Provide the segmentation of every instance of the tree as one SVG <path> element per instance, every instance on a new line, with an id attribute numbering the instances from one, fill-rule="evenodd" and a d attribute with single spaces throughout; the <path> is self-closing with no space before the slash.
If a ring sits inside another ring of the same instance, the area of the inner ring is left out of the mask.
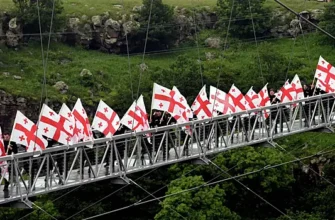
<path id="1" fill-rule="evenodd" d="M 325 5 L 325 10 L 323 16 L 321 17 L 321 21 L 319 25 L 325 30 L 334 36 L 335 36 L 335 2 L 330 2 Z M 327 36 L 325 36 L 325 40 L 333 44 L 335 43 L 335 40 Z M 323 33 L 320 34 L 324 35 Z"/>
<path id="2" fill-rule="evenodd" d="M 50 31 L 51 22 L 53 7 L 53 2 L 55 5 L 54 15 L 53 22 L 53 30 L 59 30 L 62 26 L 65 20 L 65 19 L 62 15 L 63 9 L 61 0 L 38 0 L 40 1 L 32 0 L 13 0 L 16 8 L 16 14 L 19 19 L 23 25 L 23 33 L 39 33 L 40 31 L 39 27 L 38 8 L 39 6 L 40 13 L 41 25 L 42 33 Z"/>
<path id="3" fill-rule="evenodd" d="M 254 34 L 250 11 L 249 2 L 244 0 L 218 0 L 217 4 L 218 6 L 218 12 L 220 21 L 220 25 L 223 29 L 227 28 L 233 4 L 234 3 L 232 18 L 231 24 L 229 32 L 233 37 L 242 38 L 250 38 L 254 37 Z M 259 36 L 265 35 L 268 31 L 271 24 L 269 17 L 268 19 L 270 13 L 268 8 L 265 8 L 264 5 L 265 0 L 250 0 L 251 9 L 252 13 L 252 17 L 254 21 L 255 31 L 258 37 Z"/>
<path id="4" fill-rule="evenodd" d="M 161 202 L 162 209 L 155 217 L 156 220 L 165 219 L 181 219 L 181 215 L 182 216 L 187 219 L 195 219 L 199 220 L 212 219 L 229 219 L 236 220 L 240 218 L 236 213 L 232 212 L 223 204 L 225 200 L 225 191 L 218 186 L 213 187 L 202 187 L 196 190 L 186 192 L 178 195 L 165 198 L 163 202 Z M 201 176 L 192 176 L 190 177 L 183 177 L 179 179 L 172 181 L 169 185 L 167 195 L 170 194 L 176 193 L 180 191 L 194 187 L 199 186 L 205 183 Z"/>
<path id="5" fill-rule="evenodd" d="M 150 27 L 149 29 L 148 38 L 147 51 L 162 48 L 166 49 L 172 43 L 175 38 L 173 31 L 175 27 L 171 24 L 173 20 L 173 11 L 172 7 L 162 3 L 162 0 L 143 0 L 143 8 L 139 12 L 139 20 L 141 27 L 138 34 L 138 39 L 142 41 L 141 46 L 144 46 L 148 24 L 149 16 L 151 11 Z M 150 7 L 152 2 L 152 8 Z"/>

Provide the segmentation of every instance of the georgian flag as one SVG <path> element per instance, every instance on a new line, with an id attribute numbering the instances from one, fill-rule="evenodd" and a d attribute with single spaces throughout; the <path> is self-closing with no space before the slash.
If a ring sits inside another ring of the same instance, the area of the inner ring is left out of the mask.
<path id="1" fill-rule="evenodd" d="M 173 91 L 177 94 L 175 95 L 177 99 L 178 100 L 179 100 L 182 105 L 185 106 L 185 113 L 187 118 L 193 118 L 193 113 L 191 109 L 191 108 L 187 102 L 186 98 L 183 96 L 177 88 L 178 87 L 173 86 L 172 91 Z"/>
<path id="2" fill-rule="evenodd" d="M 202 89 L 200 91 L 198 95 L 193 103 L 191 107 L 198 119 L 204 119 L 211 118 L 213 115 L 213 106 L 210 102 L 207 97 L 206 89 L 206 85 L 204 85 Z"/>
<path id="3" fill-rule="evenodd" d="M 320 88 L 320 89 L 329 93 L 330 92 L 334 92 L 335 88 L 335 69 L 333 66 L 320 56 L 316 70 L 315 74 L 315 78 L 319 79 L 315 87 Z"/>
<path id="4" fill-rule="evenodd" d="M 72 143 L 72 139 L 74 126 L 73 125 L 70 121 L 63 117 L 62 117 L 55 112 L 45 104 L 43 104 L 43 105 L 40 116 L 38 126 L 38 132 L 41 134 L 58 142 L 65 145 L 71 145 Z"/>
<path id="5" fill-rule="evenodd" d="M 155 83 L 154 84 L 153 88 L 152 105 L 151 109 L 156 109 L 158 110 L 165 111 L 173 115 L 178 115 L 179 113 L 179 108 L 184 109 L 187 107 L 182 104 L 183 99 L 177 95 L 176 91 L 166 88 Z"/>
<path id="6" fill-rule="evenodd" d="M 92 129 L 95 130 L 99 131 L 105 135 L 105 137 L 110 138 L 113 136 L 118 129 L 120 125 L 120 119 L 119 117 L 113 109 L 109 107 L 106 103 L 101 100 L 100 100 L 94 119 L 92 125 Z"/>
<path id="7" fill-rule="evenodd" d="M 73 144 L 78 143 L 79 139 L 78 133 L 79 135 L 78 129 L 76 127 L 75 119 L 71 111 L 68 106 L 64 103 L 63 104 L 59 112 L 59 116 L 62 118 L 66 119 L 71 124 L 70 127 L 72 137 L 71 139 L 71 143 Z"/>
<path id="8" fill-rule="evenodd" d="M 139 132 L 140 131 L 144 131 L 149 129 L 148 114 L 147 116 L 146 109 L 144 103 L 143 96 L 141 95 L 138 100 L 133 102 L 133 103 L 128 110 L 121 120 L 121 123 L 133 131 Z"/>
<path id="9" fill-rule="evenodd" d="M 295 100 L 305 99 L 303 98 L 305 98 L 303 88 L 300 80 L 298 75 L 296 74 L 292 80 L 291 83 L 292 88 L 294 89 L 296 93 Z"/>
<path id="10" fill-rule="evenodd" d="M 22 145 L 26 146 L 26 150 L 27 152 L 40 151 L 45 150 L 48 144 L 46 140 L 42 137 L 42 133 L 37 131 L 37 126 L 30 120 L 19 111 L 17 111 L 16 117 L 15 119 L 10 142 L 11 141 L 15 142 Z"/>
<path id="11" fill-rule="evenodd" d="M 233 103 L 235 107 L 235 112 L 239 112 L 244 111 L 248 109 L 248 106 L 246 104 L 246 100 L 244 96 L 238 88 L 233 84 L 230 90 L 229 90 L 228 94 L 232 100 Z"/>
<path id="12" fill-rule="evenodd" d="M 93 141 L 93 135 L 88 117 L 86 112 L 82 105 L 81 101 L 78 97 L 78 99 L 72 111 L 72 115 L 74 116 L 76 125 L 76 130 L 77 128 L 79 140 L 88 141 Z M 91 147 L 93 146 L 89 146 L 87 147 Z"/>
<path id="13" fill-rule="evenodd" d="M 220 112 L 224 114 L 231 114 L 235 112 L 235 106 L 233 101 L 231 97 L 223 91 L 215 87 L 211 86 L 210 87 L 210 101 L 214 106 L 215 110 Z"/>
<path id="14" fill-rule="evenodd" d="M 264 107 L 271 106 L 270 100 L 268 92 L 267 87 L 268 84 L 266 84 L 258 94 L 259 96 L 259 102 L 258 107 Z M 264 118 L 268 118 L 269 116 L 270 110 L 265 110 L 263 111 L 264 117 Z"/>
<path id="15" fill-rule="evenodd" d="M 0 157 L 8 155 L 7 154 L 5 150 L 5 146 L 4 145 L 2 131 L 0 126 Z"/>
<path id="16" fill-rule="evenodd" d="M 283 86 L 279 90 L 277 98 L 282 102 L 280 103 L 285 103 L 287 102 L 294 101 L 296 96 L 296 89 L 292 87 L 288 80 L 287 80 Z"/>
<path id="17" fill-rule="evenodd" d="M 253 89 L 253 87 L 251 87 L 245 96 L 245 98 L 247 109 L 253 109 L 257 108 L 258 104 L 259 106 L 260 99 L 259 101 L 259 96 Z"/>
<path id="18" fill-rule="evenodd" d="M 1 172 L 1 176 L 7 180 L 8 182 L 9 178 L 9 175 L 7 161 L 2 161 L 0 162 Z M 6 156 L 7 155 L 7 151 L 6 153 L 5 148 L 2 136 L 2 131 L 0 126 L 0 157 Z"/>

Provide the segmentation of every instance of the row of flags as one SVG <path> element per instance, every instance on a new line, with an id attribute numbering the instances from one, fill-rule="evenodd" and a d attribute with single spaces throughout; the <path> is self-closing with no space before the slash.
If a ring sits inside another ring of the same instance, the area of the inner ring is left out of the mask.
<path id="1" fill-rule="evenodd" d="M 142 94 L 138 99 L 134 101 L 124 116 L 121 119 L 114 110 L 101 100 L 98 106 L 95 116 L 91 125 L 86 112 L 79 98 L 72 110 L 65 104 L 63 104 L 58 114 L 45 104 L 44 104 L 40 113 L 38 121 L 36 124 L 19 111 L 17 111 L 10 140 L 26 147 L 26 152 L 39 151 L 43 150 L 48 146 L 47 137 L 65 145 L 71 145 L 82 141 L 94 143 L 93 130 L 101 131 L 107 138 L 112 137 L 119 128 L 122 125 L 136 132 L 144 131 L 149 129 L 149 118 L 147 113 Z M 176 120 L 178 124 L 185 123 L 195 116 L 199 119 L 206 119 L 211 118 L 219 114 L 230 114 L 267 106 L 271 105 L 267 84 L 256 94 L 252 86 L 245 95 L 233 84 L 228 93 L 210 85 L 210 93 L 207 97 L 206 85 L 202 88 L 191 106 L 189 106 L 186 99 L 175 86 L 171 90 L 155 83 L 154 82 L 151 108 L 169 113 Z M 320 56 L 315 76 L 317 79 L 317 87 L 327 92 L 333 92 L 335 89 L 335 72 L 333 67 Z M 283 103 L 304 98 L 304 92 L 298 75 L 296 75 L 291 82 L 287 81 L 281 88 L 277 94 L 277 98 Z M 0 141 L 0 156 L 6 155 L 3 149 Z M 264 110 L 263 115 L 266 119 L 269 115 L 269 110 Z M 190 132 L 190 128 L 186 126 L 185 130 Z"/>

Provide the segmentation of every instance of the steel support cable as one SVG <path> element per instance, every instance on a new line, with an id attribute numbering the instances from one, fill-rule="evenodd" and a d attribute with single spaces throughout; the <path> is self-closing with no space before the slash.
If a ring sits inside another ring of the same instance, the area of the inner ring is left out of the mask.
<path id="1" fill-rule="evenodd" d="M 299 16 L 299 27 L 301 31 L 303 38 L 304 45 L 306 50 L 309 63 L 309 65 L 311 68 L 315 68 L 316 67 L 312 67 L 312 63 L 311 58 L 310 51 L 309 49 L 306 41 L 304 32 L 301 24 L 301 20 Z M 313 74 L 311 75 L 314 75 L 314 71 L 316 70 L 312 69 L 311 73 Z M 306 0 L 305 1 L 306 3 Z"/>
<path id="2" fill-rule="evenodd" d="M 223 47 L 222 52 L 220 56 L 221 61 L 220 64 L 220 69 L 217 80 L 216 90 L 214 100 L 212 107 L 212 119 L 214 115 L 213 114 L 215 106 L 217 95 L 217 88 L 218 90 L 221 74 L 223 71 L 224 52 L 226 50 L 228 39 L 230 29 L 233 13 L 234 8 L 235 0 L 232 0 L 232 6 L 230 12 L 230 14 L 228 22 L 227 31 Z"/>
<path id="3" fill-rule="evenodd" d="M 56 218 L 43 209 L 34 203 L 32 201 L 32 204 L 45 213 L 50 217 L 53 219 L 58 220 Z"/>
<path id="4" fill-rule="evenodd" d="M 261 61 L 260 56 L 258 45 L 256 33 L 254 21 L 252 13 L 252 9 L 251 5 L 250 0 L 248 0 L 250 14 L 252 23 L 254 38 L 255 41 L 257 54 L 260 71 L 260 73 L 262 80 L 262 81 L 265 86 L 265 82 L 263 74 Z"/>
<path id="5" fill-rule="evenodd" d="M 294 52 L 294 50 L 296 43 L 297 37 L 295 37 L 294 40 L 290 55 L 289 61 L 285 77 L 285 82 L 287 81 L 288 77 L 288 72 L 289 72 L 292 61 L 293 56 Z"/>
<path id="6" fill-rule="evenodd" d="M 242 174 L 227 178 L 213 182 L 208 182 L 198 186 L 170 194 L 163 196 L 157 197 L 157 199 L 153 199 L 147 200 L 139 203 L 135 203 L 127 206 L 116 209 L 97 215 L 86 218 L 84 220 L 92 219 L 123 210 L 133 207 L 156 201 L 158 199 L 162 199 L 174 196 L 188 192 L 199 189 L 200 188 L 213 185 L 232 180 L 261 172 L 267 170 L 280 167 L 286 165 L 293 163 L 299 162 L 300 161 L 296 159 L 294 160 L 293 160 L 277 164 L 269 166 L 269 165 L 257 170 Z M 335 152 L 335 149 L 329 151 L 321 153 L 320 152 L 312 155 L 301 158 L 299 159 L 302 160 L 312 158 L 312 157 L 317 156 L 328 154 L 334 152 Z"/>
<path id="7" fill-rule="evenodd" d="M 289 152 L 284 148 L 280 145 L 276 143 L 275 142 L 275 146 L 276 146 L 284 152 L 285 152 L 290 155 L 297 160 L 300 160 L 299 163 L 305 166 L 308 166 L 303 162 L 301 161 L 299 157 L 297 157 L 291 153 Z M 331 185 L 335 188 L 335 184 L 323 176 L 321 175 L 313 169 L 309 168 L 308 170 L 312 171 L 313 173 L 317 175 L 322 179 Z M 327 148 L 328 149 L 331 147 Z M 332 147 L 334 147 L 333 145 Z M 325 151 L 324 149 L 323 151 Z"/>
<path id="8" fill-rule="evenodd" d="M 195 29 L 195 34 L 196 42 L 198 57 L 198 62 L 197 62 L 199 66 L 199 70 L 201 78 L 202 88 L 204 85 L 203 74 L 202 70 L 202 66 L 200 54 L 199 44 L 198 40 L 197 25 L 197 20 L 195 11 L 195 7 L 193 7 L 193 18 Z M 191 0 L 191 5 L 193 5 L 193 1 Z"/>
<path id="9" fill-rule="evenodd" d="M 152 194 L 145 189 L 137 183 L 135 181 L 131 180 L 129 181 L 131 182 L 139 188 L 155 199 L 156 199 L 161 202 L 163 201 L 159 199 L 157 199 L 157 197 Z M 176 213 L 181 217 L 184 219 L 188 219 L 186 218 L 173 208 L 171 207 L 168 208 L 170 209 Z"/>
<path id="10" fill-rule="evenodd" d="M 89 208 L 90 208 L 104 200 L 108 198 L 116 193 L 120 191 L 130 185 L 128 184 L 123 186 L 117 190 L 100 199 L 86 207 L 81 210 L 77 212 L 71 216 L 65 219 L 66 220 L 70 219 L 76 216 Z M 153 172 L 157 170 L 158 168 L 151 170 L 143 175 L 136 179 L 135 181 L 137 181 L 148 175 Z"/>
<path id="11" fill-rule="evenodd" d="M 261 196 L 257 193 L 248 187 L 240 181 L 238 179 L 234 178 L 232 179 L 234 180 L 246 189 L 263 201 L 283 215 L 287 218 L 289 219 L 293 219 L 290 217 L 274 205 Z M 224 173 L 230 177 L 233 177 L 226 171 L 225 171 L 219 166 L 210 160 L 209 161 L 210 163 L 223 173 Z"/>
<path id="12" fill-rule="evenodd" d="M 132 93 L 132 99 L 134 102 L 134 93 L 133 88 L 133 84 L 132 80 L 133 81 L 132 77 L 131 70 L 130 55 L 129 48 L 128 33 L 125 33 L 126 43 L 127 54 L 128 64 L 129 77 L 131 90 L 132 91 L 131 95 Z M 124 0 L 122 0 L 122 5 L 124 13 L 125 14 L 126 14 L 125 11 L 125 7 Z"/>

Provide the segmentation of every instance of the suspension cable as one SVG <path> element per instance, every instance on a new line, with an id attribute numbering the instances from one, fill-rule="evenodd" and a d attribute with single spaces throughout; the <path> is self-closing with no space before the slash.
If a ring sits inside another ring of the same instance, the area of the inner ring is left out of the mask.
<path id="1" fill-rule="evenodd" d="M 216 88 L 214 100 L 212 107 L 212 119 L 214 115 L 213 114 L 217 97 L 217 90 L 219 86 L 221 75 L 222 72 L 223 74 L 223 69 L 224 53 L 226 49 L 227 45 L 230 28 L 232 19 L 233 13 L 234 8 L 235 0 L 232 0 L 232 8 L 231 6 L 230 14 L 228 22 L 227 30 L 224 43 L 223 48 L 221 52 L 220 59 L 221 59 L 220 66 L 220 70 L 218 75 Z"/>
<path id="2" fill-rule="evenodd" d="M 132 95 L 132 99 L 134 102 L 134 95 L 133 86 L 133 82 L 131 70 L 130 55 L 129 48 L 128 33 L 125 33 L 126 42 L 127 56 L 128 64 L 129 78 Z M 126 13 L 125 7 L 124 0 L 122 0 L 122 5 L 124 13 L 125 14 L 126 14 L 125 11 Z"/>
<path id="3" fill-rule="evenodd" d="M 203 187 L 209 186 L 228 181 L 238 178 L 242 178 L 243 177 L 261 172 L 267 170 L 280 167 L 286 165 L 300 161 L 297 159 L 289 161 L 269 166 L 270 165 L 268 165 L 260 169 L 248 172 L 249 173 L 240 174 L 238 175 L 213 182 L 209 181 L 201 185 L 191 188 L 183 190 L 163 196 L 157 197 L 157 199 L 153 199 L 148 200 L 134 204 L 133 204 L 116 209 L 93 216 L 83 219 L 85 220 L 92 219 L 106 215 L 116 212 L 124 210 L 132 207 L 137 206 L 156 201 L 158 199 L 162 199 L 175 196 L 181 194 L 195 190 L 199 189 Z M 323 155 L 331 153 L 335 151 L 335 149 L 321 153 L 318 153 L 308 156 L 299 159 L 301 160 L 308 159 L 313 157 L 317 155 Z"/>
<path id="4" fill-rule="evenodd" d="M 193 17 L 195 32 L 196 43 L 198 56 L 198 62 L 197 62 L 199 66 L 199 70 L 201 77 L 202 88 L 204 85 L 203 74 L 202 70 L 202 66 L 200 54 L 199 44 L 198 40 L 197 25 L 197 20 L 195 10 L 195 5 L 193 8 Z M 191 5 L 193 5 L 193 1 L 191 0 Z"/>
<path id="5" fill-rule="evenodd" d="M 260 71 L 260 73 L 262 80 L 263 84 L 265 84 L 265 82 L 263 74 L 261 61 L 260 56 L 258 45 L 256 33 L 254 21 L 252 12 L 252 8 L 251 5 L 250 0 L 248 0 L 249 5 L 249 9 L 252 23 L 254 38 L 255 41 L 257 54 Z"/>

